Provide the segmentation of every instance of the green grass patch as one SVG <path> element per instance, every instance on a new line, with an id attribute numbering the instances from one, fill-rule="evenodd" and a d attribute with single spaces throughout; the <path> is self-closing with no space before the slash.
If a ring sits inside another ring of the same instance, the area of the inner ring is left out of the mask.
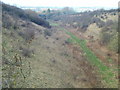
<path id="1" fill-rule="evenodd" d="M 59 24 L 51 22 L 50 25 L 51 26 L 59 26 Z"/>
<path id="2" fill-rule="evenodd" d="M 67 41 L 67 42 L 75 44 L 76 43 L 72 38 L 68 38 Z"/>
<path id="3" fill-rule="evenodd" d="M 116 80 L 114 76 L 116 75 L 113 73 L 113 69 L 110 68 L 103 64 L 100 59 L 96 57 L 96 56 L 86 45 L 86 41 L 84 40 L 82 40 L 74 35 L 70 32 L 69 32 L 64 29 L 61 30 L 63 30 L 72 38 L 68 39 L 69 42 L 76 43 L 81 47 L 87 58 L 89 62 L 95 66 L 100 70 L 98 71 L 102 76 L 103 81 L 106 87 L 117 87 L 117 78 Z"/>
<path id="4" fill-rule="evenodd" d="M 110 58 L 108 58 L 108 62 L 113 63 L 113 60 Z"/>

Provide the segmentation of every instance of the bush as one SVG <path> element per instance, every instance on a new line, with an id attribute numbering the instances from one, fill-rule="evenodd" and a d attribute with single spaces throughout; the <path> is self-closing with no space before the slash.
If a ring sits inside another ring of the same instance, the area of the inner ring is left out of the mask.
<path id="1" fill-rule="evenodd" d="M 99 18 L 94 17 L 91 19 L 91 23 L 97 23 L 101 21 Z"/>
<path id="2" fill-rule="evenodd" d="M 105 26 L 105 22 L 101 21 L 100 21 L 96 23 L 99 28 L 104 27 Z"/>
<path id="3" fill-rule="evenodd" d="M 2 14 L 2 26 L 6 28 L 9 29 L 14 26 L 14 23 L 9 15 L 7 15 L 8 14 L 3 12 L 3 14 Z M 6 15 L 5 15 L 6 14 Z"/>
<path id="4" fill-rule="evenodd" d="M 111 25 L 115 23 L 111 20 L 109 20 L 106 22 L 106 26 L 110 26 Z"/>
<path id="5" fill-rule="evenodd" d="M 109 45 L 108 45 L 110 49 L 116 52 L 118 52 L 118 35 L 117 34 L 113 36 L 114 37 L 110 39 L 110 41 Z"/>
<path id="6" fill-rule="evenodd" d="M 102 27 L 101 36 L 101 40 L 102 44 L 106 46 L 111 50 L 112 50 L 116 52 L 118 52 L 118 30 L 117 32 L 118 28 L 117 25 L 118 27 L 118 23 L 116 22 L 114 22 L 110 20 L 109 19 L 106 23 L 105 27 L 103 29 Z"/>
<path id="7" fill-rule="evenodd" d="M 33 39 L 35 37 L 35 33 L 33 29 L 28 29 L 30 30 L 26 30 L 25 34 L 26 38 L 24 39 L 28 40 Z"/>
<path id="8" fill-rule="evenodd" d="M 24 38 L 25 37 L 24 32 L 20 31 L 19 30 L 18 35 Z"/>
<path id="9" fill-rule="evenodd" d="M 22 48 L 22 55 L 25 57 L 29 57 L 30 59 L 31 55 L 35 52 L 34 51 L 29 49 L 30 48 Z"/>
<path id="10" fill-rule="evenodd" d="M 35 33 L 33 29 L 26 29 L 28 30 L 23 31 L 25 32 L 21 31 L 17 33 L 22 37 L 27 41 L 28 41 L 34 38 L 35 37 Z"/>
<path id="11" fill-rule="evenodd" d="M 111 35 L 108 33 L 103 33 L 101 37 L 101 42 L 105 45 L 107 45 L 110 41 Z"/>
<path id="12" fill-rule="evenodd" d="M 44 33 L 45 38 L 47 36 L 51 36 L 52 34 L 51 30 L 46 29 L 45 28 Z"/>

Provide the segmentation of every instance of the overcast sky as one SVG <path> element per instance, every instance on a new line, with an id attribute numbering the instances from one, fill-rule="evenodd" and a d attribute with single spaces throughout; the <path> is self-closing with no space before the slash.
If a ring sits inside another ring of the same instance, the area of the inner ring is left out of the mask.
<path id="1" fill-rule="evenodd" d="M 73 7 L 104 7 L 102 8 L 111 7 L 116 7 L 117 9 L 118 5 L 118 1 L 120 0 L 1 0 L 2 2 L 13 5 L 22 6 L 34 6 L 47 7 L 51 7 L 49 6 L 56 7 L 54 6 L 61 7 L 66 7 L 64 6 Z"/>

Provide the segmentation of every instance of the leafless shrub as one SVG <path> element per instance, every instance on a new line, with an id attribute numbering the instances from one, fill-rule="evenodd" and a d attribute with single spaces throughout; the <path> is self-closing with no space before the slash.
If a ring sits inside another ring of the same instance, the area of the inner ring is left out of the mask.
<path id="1" fill-rule="evenodd" d="M 66 40 L 65 39 L 65 44 L 70 44 L 70 42 Z"/>
<path id="2" fill-rule="evenodd" d="M 103 33 L 102 36 L 101 40 L 103 44 L 108 44 L 110 41 L 111 35 L 108 33 Z"/>
<path id="3" fill-rule="evenodd" d="M 19 46 L 19 50 L 23 50 L 23 47 L 21 46 Z"/>
<path id="4" fill-rule="evenodd" d="M 103 19 L 104 19 L 104 16 L 99 17 Z"/>
<path id="5" fill-rule="evenodd" d="M 56 59 L 55 58 L 51 58 L 53 59 L 49 59 L 55 64 L 56 63 Z"/>
<path id="6" fill-rule="evenodd" d="M 30 50 L 29 48 L 22 48 L 22 55 L 25 57 L 29 57 L 30 58 L 33 53 L 34 55 L 34 50 Z"/>
<path id="7" fill-rule="evenodd" d="M 17 35 L 21 35 L 19 36 L 24 37 L 24 33 L 21 31 L 17 33 L 19 34 Z"/>
<path id="8" fill-rule="evenodd" d="M 106 22 L 106 26 L 110 26 L 111 25 L 115 23 L 111 20 L 109 20 Z"/>
<path id="9" fill-rule="evenodd" d="M 52 42 L 55 44 L 55 41 Z"/>
<path id="10" fill-rule="evenodd" d="M 48 39 L 47 35 L 45 38 Z"/>
<path id="11" fill-rule="evenodd" d="M 28 30 L 23 31 L 25 32 L 21 31 L 17 33 L 22 37 L 27 41 L 28 41 L 34 38 L 35 37 L 35 33 L 33 29 L 26 29 Z"/>
<path id="12" fill-rule="evenodd" d="M 45 38 L 47 36 L 51 36 L 52 35 L 51 30 L 46 29 L 45 28 L 44 33 Z"/>
<path id="13" fill-rule="evenodd" d="M 20 26 L 25 27 L 26 27 L 26 24 L 23 24 Z"/>
<path id="14" fill-rule="evenodd" d="M 100 21 L 96 23 L 99 28 L 100 28 L 105 26 L 105 22 L 104 21 Z"/>
<path id="15" fill-rule="evenodd" d="M 29 40 L 33 38 L 34 38 L 35 34 L 34 30 L 32 29 L 28 29 L 30 30 L 26 30 L 25 34 L 26 36 L 27 37 L 24 39 Z"/>
<path id="16" fill-rule="evenodd" d="M 2 64 L 12 65 L 11 64 L 11 63 L 6 57 L 2 56 Z"/>
<path id="17" fill-rule="evenodd" d="M 15 38 L 15 34 L 12 32 L 11 31 L 10 36 Z"/>
<path id="18" fill-rule="evenodd" d="M 58 36 L 56 39 L 57 40 L 59 40 Z"/>

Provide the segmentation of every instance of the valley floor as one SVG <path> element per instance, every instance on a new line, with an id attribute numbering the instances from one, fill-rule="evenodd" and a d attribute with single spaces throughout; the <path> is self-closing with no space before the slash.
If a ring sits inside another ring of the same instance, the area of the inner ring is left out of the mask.
<path id="1" fill-rule="evenodd" d="M 32 49 L 33 47 L 35 51 L 34 56 L 34 58 L 29 59 L 31 64 L 31 73 L 29 77 L 27 79 L 26 77 L 25 83 L 23 87 L 42 88 L 46 88 L 44 87 L 51 88 L 88 88 L 105 87 L 101 81 L 102 79 L 100 75 L 97 71 L 98 70 L 95 66 L 90 64 L 87 60 L 87 58 L 84 54 L 84 53 L 80 48 L 78 45 L 72 44 L 67 44 L 66 42 L 70 36 L 66 34 L 66 32 L 62 30 L 59 29 L 61 29 L 61 25 L 60 27 L 56 26 L 53 26 L 52 29 L 52 36 L 45 37 L 41 35 L 39 31 L 36 31 L 35 39 L 33 41 L 31 45 Z M 71 30 L 66 30 L 69 31 Z"/>

